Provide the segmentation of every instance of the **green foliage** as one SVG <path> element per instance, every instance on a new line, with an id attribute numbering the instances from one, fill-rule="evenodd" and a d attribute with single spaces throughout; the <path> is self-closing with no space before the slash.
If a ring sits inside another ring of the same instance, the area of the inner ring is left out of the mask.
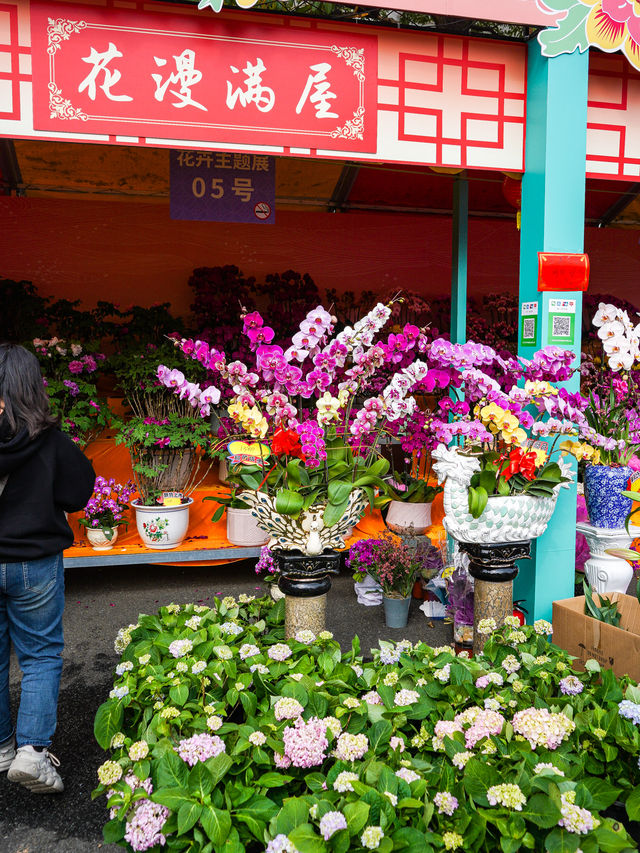
<path id="1" fill-rule="evenodd" d="M 359 489 L 365 490 L 372 508 L 384 505 L 389 499 L 385 496 L 389 485 L 382 479 L 389 470 L 389 461 L 372 452 L 366 458 L 355 455 L 349 446 L 345 445 L 343 437 L 336 434 L 335 427 L 327 426 L 325 430 L 327 454 L 325 464 L 315 468 L 307 468 L 299 458 L 291 458 L 287 455 L 269 457 L 260 465 L 231 465 L 227 479 L 233 486 L 259 490 L 276 497 L 276 512 L 296 518 L 304 511 L 315 505 L 324 505 L 323 523 L 329 527 L 341 519 L 345 512 L 352 492 Z M 381 494 L 376 496 L 376 488 Z"/>
<path id="2" fill-rule="evenodd" d="M 552 0 L 551 8 L 557 8 L 563 11 L 567 10 L 566 16 L 561 19 L 556 26 L 543 30 L 539 35 L 543 56 L 554 57 L 564 53 L 573 53 L 577 47 L 582 53 L 589 48 L 589 42 L 586 30 L 586 23 L 590 7 L 578 2 L 568 7 L 567 0 L 562 0 L 561 5 L 556 1 Z"/>
<path id="3" fill-rule="evenodd" d="M 586 581 L 583 581 L 583 589 L 585 597 L 585 614 L 591 616 L 597 620 L 614 626 L 619 627 L 621 619 L 621 613 L 619 612 L 617 602 L 611 600 L 605 596 L 598 594 L 599 604 L 594 599 L 591 590 Z"/>
<path id="4" fill-rule="evenodd" d="M 105 368 L 105 356 L 85 347 L 75 340 L 66 340 L 56 337 L 47 340 L 36 337 L 25 345 L 38 357 L 46 385 L 46 389 L 52 413 L 59 418 L 61 429 L 80 445 L 84 446 L 110 424 L 112 416 L 106 401 L 99 395 L 96 383 L 100 374 Z"/>
<path id="5" fill-rule="evenodd" d="M 97 741 L 112 754 L 98 774 L 111 774 L 93 793 L 105 797 L 115 816 L 105 824 L 104 839 L 132 850 L 124 838 L 127 824 L 147 799 L 168 810 L 158 827 L 167 838 L 163 850 L 196 853 L 263 853 L 270 840 L 285 835 L 300 853 L 349 853 L 364 849 L 361 839 L 371 826 L 382 828 L 377 851 L 419 853 L 444 850 L 456 833 L 463 851 L 610 851 L 618 853 L 636 848 L 623 827 L 601 813 L 616 800 L 624 801 L 630 819 L 640 818 L 639 728 L 618 713 L 619 700 L 640 701 L 640 688 L 594 666 L 575 674 L 584 688 L 576 695 L 564 696 L 558 683 L 571 672 L 571 658 L 546 640 L 547 626 L 505 628 L 489 637 L 483 658 L 456 658 L 451 648 L 432 649 L 423 643 L 382 643 L 368 663 L 359 656 L 358 642 L 345 654 L 328 633 L 283 641 L 281 602 L 245 596 L 214 601 L 213 607 L 170 605 L 121 632 L 116 643 L 123 654 L 112 696 L 98 709 L 95 727 Z M 288 753 L 283 733 L 291 731 L 296 711 L 281 714 L 287 701 L 302 705 L 302 721 L 325 719 L 326 744 L 314 737 L 312 758 L 304 760 L 305 749 L 287 767 L 275 765 L 274 756 Z M 533 708 L 564 716 L 567 731 L 559 744 L 532 746 L 518 731 L 517 712 Z M 567 795 L 595 818 L 593 828 L 579 835 L 559 825 Z M 499 734 L 475 733 L 473 726 L 488 697 L 496 701 L 502 719 Z M 194 735 L 217 744 L 217 755 L 187 763 L 187 744 Z M 495 802 L 495 785 L 517 785 L 524 799 L 521 810 Z M 325 814 L 340 811 L 347 825 L 325 840 L 320 829 Z M 450 816 L 438 804 L 436 793 L 448 791 L 459 803 Z M 436 724 L 456 720 L 458 730 L 436 737 Z M 500 672 L 504 681 L 476 686 L 479 676 Z M 510 676 L 502 662 L 514 655 L 521 667 Z M 351 741 L 360 745 L 353 761 L 342 752 Z M 345 772 L 358 775 L 350 782 L 340 775 Z"/>
<path id="6" fill-rule="evenodd" d="M 387 480 L 387 487 L 386 492 L 390 499 L 407 503 L 431 503 L 438 494 L 443 491 L 443 487 L 430 485 L 426 479 L 418 479 L 414 478 L 405 472 L 394 471 L 390 479 Z"/>
<path id="7" fill-rule="evenodd" d="M 483 452 L 480 458 L 481 468 L 471 477 L 468 493 L 469 512 L 475 520 L 482 515 L 491 496 L 503 496 L 524 494 L 536 497 L 550 497 L 558 485 L 567 481 L 557 463 L 550 461 L 535 470 L 535 476 L 526 476 L 520 471 L 512 472 L 509 458 L 505 454 L 501 455 L 494 451 Z"/>

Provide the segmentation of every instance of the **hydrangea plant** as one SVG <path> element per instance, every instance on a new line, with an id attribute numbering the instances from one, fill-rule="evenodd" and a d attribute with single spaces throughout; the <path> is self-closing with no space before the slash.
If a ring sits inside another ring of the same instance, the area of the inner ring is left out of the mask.
<path id="1" fill-rule="evenodd" d="M 603 813 L 617 800 L 623 801 L 630 820 L 640 818 L 640 689 L 590 660 L 585 672 L 573 672 L 569 656 L 548 642 L 549 622 L 523 628 L 511 618 L 499 632 L 489 621 L 481 626 L 489 635 L 482 657 L 457 656 L 449 646 L 381 642 L 371 661 L 363 661 L 357 640 L 344 652 L 329 632 L 302 631 L 283 642 L 283 603 L 243 596 L 217 600 L 212 607 L 169 605 L 120 631 L 115 645 L 121 657 L 110 698 L 97 710 L 95 735 L 110 757 L 99 767 L 95 796 L 105 796 L 110 815 L 104 838 L 132 850 L 250 853 L 346 853 L 365 850 L 423 852 L 446 850 L 483 851 L 630 851 L 637 848 L 624 828 Z"/>

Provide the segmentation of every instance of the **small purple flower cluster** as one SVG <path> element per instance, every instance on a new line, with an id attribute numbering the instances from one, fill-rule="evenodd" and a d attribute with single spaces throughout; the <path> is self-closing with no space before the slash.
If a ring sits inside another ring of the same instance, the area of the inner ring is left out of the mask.
<path id="1" fill-rule="evenodd" d="M 134 851 L 145 851 L 154 847 L 159 844 L 165 846 L 166 838 L 162 832 L 163 827 L 169 815 L 169 809 L 146 798 L 138 801 L 131 817 L 127 820 L 124 838 L 131 846 Z"/>
<path id="2" fill-rule="evenodd" d="M 351 547 L 345 563 L 354 573 L 354 580 L 362 580 L 366 574 L 370 574 L 381 586 L 385 594 L 396 593 L 404 597 L 409 594 L 419 565 L 415 557 L 406 546 L 395 541 L 392 537 L 388 536 L 380 539 L 360 540 Z"/>
<path id="3" fill-rule="evenodd" d="M 559 687 L 562 694 L 567 695 L 577 695 L 583 692 L 584 687 L 578 676 L 570 675 L 560 680 Z"/>
<path id="4" fill-rule="evenodd" d="M 276 574 L 277 570 L 271 551 L 267 545 L 264 545 L 261 549 L 259 558 L 255 568 L 256 574 L 266 573 L 271 575 Z"/>
<path id="5" fill-rule="evenodd" d="M 97 361 L 106 359 L 104 355 L 100 353 L 93 355 L 87 355 L 80 357 L 82 358 L 70 361 L 68 365 L 69 372 L 75 375 L 78 375 L 84 372 L 90 374 L 96 371 L 98 366 Z"/>
<path id="6" fill-rule="evenodd" d="M 106 479 L 99 475 L 95 480 L 94 492 L 85 508 L 85 517 L 80 522 L 85 526 L 95 528 L 112 528 L 125 523 L 123 516 L 128 504 L 136 490 L 136 485 L 132 480 L 123 485 L 116 483 L 114 478 Z"/>

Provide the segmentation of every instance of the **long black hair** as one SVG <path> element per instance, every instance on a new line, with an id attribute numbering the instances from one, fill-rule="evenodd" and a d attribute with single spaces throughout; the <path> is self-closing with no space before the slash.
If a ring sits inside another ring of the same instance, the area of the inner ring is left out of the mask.
<path id="1" fill-rule="evenodd" d="M 31 439 L 58 422 L 51 412 L 39 363 L 35 355 L 18 344 L 5 343 L 0 345 L 0 401 L 4 407 L 3 417 L 12 435 L 25 428 Z"/>

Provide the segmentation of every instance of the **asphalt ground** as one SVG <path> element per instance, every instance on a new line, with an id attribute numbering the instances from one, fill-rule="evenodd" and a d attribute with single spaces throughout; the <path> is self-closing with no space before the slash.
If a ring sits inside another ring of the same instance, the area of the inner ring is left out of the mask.
<path id="1" fill-rule="evenodd" d="M 96 769 L 106 758 L 92 736 L 95 711 L 108 695 L 118 657 L 112 645 L 118 628 L 137 621 L 139 613 L 153 613 L 164 604 L 193 602 L 206 604 L 215 595 L 259 594 L 267 588 L 255 575 L 252 561 L 242 561 L 220 567 L 132 565 L 66 570 L 65 646 L 58 726 L 51 752 L 59 758 L 66 791 L 59 795 L 38 795 L 8 781 L 5 773 L 0 774 L 0 853 L 83 853 L 122 850 L 119 846 L 103 843 L 102 830 L 107 815 L 104 799 L 91 802 L 91 792 L 97 783 Z M 428 620 L 413 600 L 408 627 L 401 629 L 386 629 L 382 608 L 358 605 L 349 573 L 345 571 L 333 581 L 327 604 L 327 629 L 348 649 L 355 633 L 359 636 L 364 655 L 382 639 L 424 640 L 433 646 L 451 642 L 452 628 L 441 620 Z M 14 659 L 11 672 L 12 703 L 17 707 L 20 673 Z"/>

